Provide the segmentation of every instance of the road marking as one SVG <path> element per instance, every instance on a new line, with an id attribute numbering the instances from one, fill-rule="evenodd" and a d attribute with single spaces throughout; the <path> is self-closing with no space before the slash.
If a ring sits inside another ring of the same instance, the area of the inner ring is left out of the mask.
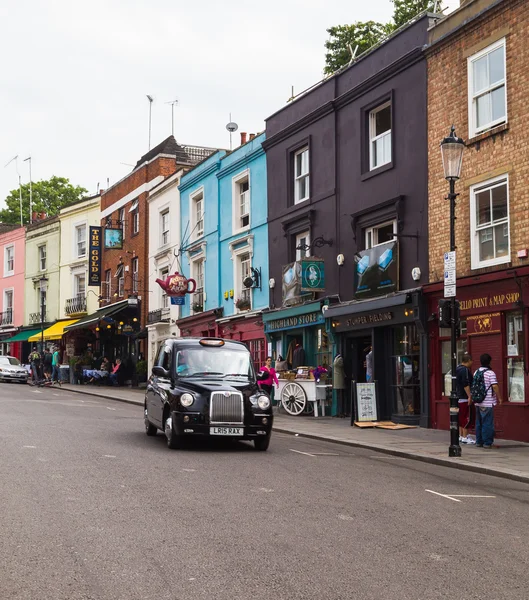
<path id="1" fill-rule="evenodd" d="M 355 518 L 348 515 L 340 514 L 339 513 L 338 518 L 345 521 L 353 521 L 354 519 Z"/>
<path id="2" fill-rule="evenodd" d="M 115 411 L 116 409 L 115 408 L 107 407 L 106 407 L 108 410 Z"/>
<path id="3" fill-rule="evenodd" d="M 61 395 L 62 394 L 53 393 L 53 396 L 60 397 Z"/>
<path id="4" fill-rule="evenodd" d="M 313 454 L 312 454 L 293 449 L 290 449 L 290 451 L 300 454 L 305 455 L 312 457 L 317 457 Z"/>
<path id="5" fill-rule="evenodd" d="M 392 456 L 376 455 L 372 455 L 371 458 L 385 459 L 388 460 L 406 460 L 406 458 L 404 457 Z"/>
<path id="6" fill-rule="evenodd" d="M 274 491 L 274 490 L 270 488 L 266 488 L 262 487 L 257 489 L 259 490 L 257 491 L 261 491 L 266 493 L 270 493 Z"/>
<path id="7" fill-rule="evenodd" d="M 42 394 L 43 392 L 39 390 L 32 390 L 33 393 Z"/>
<path id="8" fill-rule="evenodd" d="M 27 445 L 23 446 L 23 448 L 35 449 L 38 447 L 31 445 Z"/>
<path id="9" fill-rule="evenodd" d="M 116 458 L 116 456 L 114 455 L 103 455 L 104 457 L 111 458 Z"/>
<path id="10" fill-rule="evenodd" d="M 182 469 L 182 471 L 187 472 L 196 472 L 196 470 L 194 469 L 189 469 L 186 468 Z"/>
<path id="11" fill-rule="evenodd" d="M 451 500 L 455 502 L 463 502 L 458 498 L 494 498 L 497 496 L 489 495 L 474 495 L 452 494 L 444 494 L 431 490 L 425 489 L 425 491 Z"/>
<path id="12" fill-rule="evenodd" d="M 336 453 L 316 452 L 312 454 L 314 455 L 312 456 L 340 456 L 338 455 L 340 454 Z"/>

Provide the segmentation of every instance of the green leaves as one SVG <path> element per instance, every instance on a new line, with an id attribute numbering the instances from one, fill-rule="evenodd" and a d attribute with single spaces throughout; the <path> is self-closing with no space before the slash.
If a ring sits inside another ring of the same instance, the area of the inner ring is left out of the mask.
<path id="1" fill-rule="evenodd" d="M 53 176 L 49 179 L 32 183 L 33 212 L 45 213 L 49 216 L 54 216 L 58 214 L 61 208 L 80 200 L 89 192 L 80 186 L 73 186 L 67 178 Z M 0 211 L 0 222 L 15 224 L 20 224 L 20 209 L 19 190 L 15 189 L 10 192 L 5 201 L 6 208 Z M 24 224 L 29 224 L 29 208 L 30 194 L 29 183 L 21 186 L 22 193 L 23 217 Z"/>

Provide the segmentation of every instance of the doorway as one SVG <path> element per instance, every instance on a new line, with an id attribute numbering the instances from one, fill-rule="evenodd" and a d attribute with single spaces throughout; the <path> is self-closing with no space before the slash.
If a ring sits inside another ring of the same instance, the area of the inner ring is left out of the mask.
<path id="1" fill-rule="evenodd" d="M 341 404 L 344 412 L 347 416 L 351 415 L 354 409 L 353 404 L 353 385 L 356 383 L 364 383 L 368 381 L 368 374 L 371 373 L 371 380 L 374 380 L 373 363 L 373 353 L 368 357 L 372 347 L 372 335 L 364 335 L 346 338 L 344 352 L 344 368 L 346 379 L 345 397 Z"/>

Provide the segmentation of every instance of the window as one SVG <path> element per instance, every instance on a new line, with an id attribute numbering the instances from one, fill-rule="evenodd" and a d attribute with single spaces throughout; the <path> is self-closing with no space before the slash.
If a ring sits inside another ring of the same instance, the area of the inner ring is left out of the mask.
<path id="1" fill-rule="evenodd" d="M 391 103 L 387 102 L 369 113 L 370 167 L 370 171 L 383 165 L 391 162 L 392 158 L 391 135 Z"/>
<path id="2" fill-rule="evenodd" d="M 4 276 L 14 275 L 14 246 L 5 246 L 4 257 Z"/>
<path id="3" fill-rule="evenodd" d="M 86 256 L 86 225 L 75 226 L 75 231 L 76 249 L 77 257 L 80 258 Z"/>
<path id="4" fill-rule="evenodd" d="M 386 222 L 380 225 L 374 226 L 365 230 L 365 248 L 368 249 L 381 244 L 396 240 L 395 235 L 397 232 L 397 226 L 396 219 L 392 221 Z"/>
<path id="5" fill-rule="evenodd" d="M 132 261 L 132 291 L 133 293 L 137 293 L 139 289 L 139 259 L 137 258 L 133 258 Z"/>
<path id="6" fill-rule="evenodd" d="M 106 300 L 110 300 L 111 294 L 111 288 L 112 284 L 111 282 L 112 278 L 110 269 L 109 269 L 105 271 L 104 290 L 104 296 Z"/>
<path id="7" fill-rule="evenodd" d="M 122 239 L 125 240 L 125 231 L 126 227 L 125 208 L 121 208 L 118 213 L 118 227 L 122 228 Z"/>
<path id="8" fill-rule="evenodd" d="M 309 198 L 309 150 L 308 146 L 303 148 L 294 154 L 294 203 L 297 204 Z"/>
<path id="9" fill-rule="evenodd" d="M 521 311 L 511 312 L 506 314 L 507 335 L 507 354 L 508 394 L 508 400 L 511 402 L 525 402 L 524 383 L 524 346 L 523 323 L 523 316 Z"/>
<path id="10" fill-rule="evenodd" d="M 117 270 L 115 276 L 118 280 L 118 297 L 123 297 L 124 295 L 124 269 L 123 265 L 120 265 Z"/>
<path id="11" fill-rule="evenodd" d="M 469 112 L 470 135 L 473 136 L 507 121 L 505 40 L 504 38 L 468 59 Z"/>
<path id="12" fill-rule="evenodd" d="M 195 239 L 202 237 L 204 234 L 204 198 L 203 191 L 199 191 L 191 197 L 191 211 L 192 237 Z"/>
<path id="13" fill-rule="evenodd" d="M 39 309 L 44 313 L 44 317 L 46 321 L 46 312 L 47 294 L 47 290 L 43 289 L 39 291 Z"/>
<path id="14" fill-rule="evenodd" d="M 163 289 L 163 288 L 159 287 L 161 295 L 160 304 L 160 308 L 165 308 L 169 307 L 169 298 Z M 170 268 L 166 267 L 160 270 L 160 274 L 159 276 L 161 280 L 165 280 L 167 277 L 169 273 L 169 269 Z"/>
<path id="15" fill-rule="evenodd" d="M 200 259 L 192 262 L 191 269 L 192 273 L 192 277 L 196 282 L 196 289 L 192 299 L 192 308 L 194 313 L 200 312 L 204 310 L 204 259 Z"/>
<path id="16" fill-rule="evenodd" d="M 234 212 L 233 216 L 234 220 L 233 231 L 239 231 L 249 227 L 250 223 L 250 194 L 249 175 L 247 170 L 245 173 L 234 178 L 233 189 L 233 202 Z"/>
<path id="17" fill-rule="evenodd" d="M 309 257 L 311 253 L 310 248 L 310 232 L 306 231 L 295 236 L 295 251 L 296 261 L 298 261 L 305 257 Z"/>
<path id="18" fill-rule="evenodd" d="M 160 246 L 164 246 L 169 243 L 169 210 L 166 210 L 160 213 L 160 235 L 161 233 L 160 242 Z"/>
<path id="19" fill-rule="evenodd" d="M 140 225 L 139 214 L 139 210 L 137 207 L 132 213 L 132 232 L 134 235 L 139 233 Z"/>
<path id="20" fill-rule="evenodd" d="M 13 320 L 13 300 L 14 294 L 13 290 L 4 290 L 3 309 L 3 316 L 1 322 L 1 324 L 5 325 L 12 324 Z"/>
<path id="21" fill-rule="evenodd" d="M 39 268 L 41 271 L 45 271 L 47 267 L 47 249 L 46 245 L 42 245 L 38 247 L 38 252 Z"/>
<path id="22" fill-rule="evenodd" d="M 238 275 L 237 273 L 238 280 L 236 283 L 237 299 L 236 301 L 238 310 L 250 310 L 252 297 L 251 294 L 251 288 L 246 288 L 243 283 L 246 277 L 251 277 L 251 257 L 249 253 L 245 253 L 238 256 L 239 265 L 238 266 Z"/>
<path id="23" fill-rule="evenodd" d="M 84 273 L 76 275 L 75 274 L 74 281 L 75 296 L 84 298 L 86 295 L 86 276 Z"/>
<path id="24" fill-rule="evenodd" d="M 471 249 L 473 269 L 510 262 L 509 216 L 508 207 L 508 177 L 502 177 L 471 187 L 471 231 L 472 245 Z"/>

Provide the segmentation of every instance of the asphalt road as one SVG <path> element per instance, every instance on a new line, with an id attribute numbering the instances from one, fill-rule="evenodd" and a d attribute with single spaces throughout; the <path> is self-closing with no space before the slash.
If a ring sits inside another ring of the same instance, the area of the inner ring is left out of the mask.
<path id="1" fill-rule="evenodd" d="M 168 451 L 161 434 L 151 439 L 143 433 L 142 408 L 57 390 L 35 390 L 29 386 L 0 385 L 0 599 L 47 600 L 106 599 L 206 600 L 315 599 L 426 600 L 442 598 L 456 599 L 525 600 L 529 597 L 529 505 L 528 485 L 387 456 L 370 451 L 277 434 L 267 453 L 257 453 L 249 443 L 194 445 L 183 451 Z"/>

